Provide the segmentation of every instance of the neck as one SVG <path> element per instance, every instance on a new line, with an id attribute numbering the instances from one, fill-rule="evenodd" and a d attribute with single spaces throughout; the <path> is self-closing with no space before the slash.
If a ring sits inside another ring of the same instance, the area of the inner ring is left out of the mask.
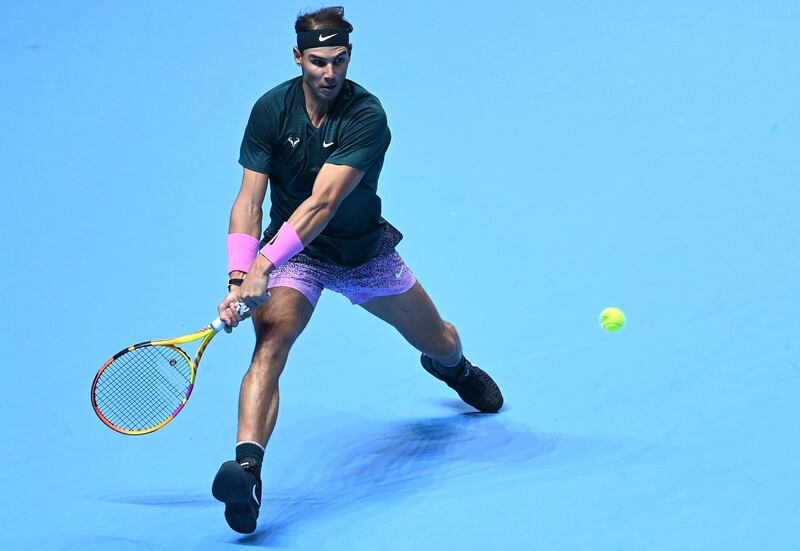
<path id="1" fill-rule="evenodd" d="M 336 97 L 328 101 L 321 100 L 313 94 L 304 81 L 303 84 L 303 89 L 305 101 L 305 105 L 310 121 L 315 127 L 319 127 L 335 101 Z"/>

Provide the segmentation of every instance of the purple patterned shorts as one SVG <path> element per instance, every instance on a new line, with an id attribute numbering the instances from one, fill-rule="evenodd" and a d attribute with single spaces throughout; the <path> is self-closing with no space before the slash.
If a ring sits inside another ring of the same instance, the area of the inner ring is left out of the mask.
<path id="1" fill-rule="evenodd" d="M 315 307 L 324 288 L 343 294 L 354 304 L 363 304 L 377 297 L 402 294 L 410 289 L 416 283 L 416 278 L 395 249 L 402 237 L 399 231 L 390 225 L 386 224 L 376 255 L 365 263 L 354 267 L 341 266 L 315 259 L 301 252 L 271 273 L 268 288 L 287 287 L 298 290 L 306 296 Z"/>

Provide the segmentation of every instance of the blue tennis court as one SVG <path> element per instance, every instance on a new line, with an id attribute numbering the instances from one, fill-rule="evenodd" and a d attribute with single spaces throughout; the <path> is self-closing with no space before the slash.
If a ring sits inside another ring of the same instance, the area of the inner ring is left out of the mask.
<path id="1" fill-rule="evenodd" d="M 491 373 L 503 390 L 507 406 L 497 415 L 477 414 L 419 366 L 419 356 L 394 329 L 334 293 L 324 292 L 311 322 L 293 349 L 281 383 L 281 411 L 264 459 L 264 501 L 257 531 L 248 537 L 230 531 L 209 488 L 218 466 L 234 454 L 238 390 L 255 342 L 250 324 L 215 339 L 203 359 L 192 398 L 176 420 L 151 435 L 130 438 L 111 431 L 96 418 L 88 398 L 92 379 L 105 360 L 130 343 L 185 334 L 210 322 L 225 291 L 227 219 L 242 176 L 237 153 L 251 106 L 263 92 L 300 73 L 292 60 L 293 19 L 309 5 L 290 2 L 6 2 L 0 3 L 0 161 L 2 168 L 2 286 L 7 318 L 0 342 L 2 424 L 0 542 L 2 549 L 219 549 L 243 547 L 313 550 L 499 549 L 602 550 L 799 549 L 798 400 L 800 393 L 800 4 L 786 1 L 738 2 L 456 2 L 345 3 L 346 15 L 355 27 L 349 77 L 380 98 L 393 132 L 379 187 L 384 216 L 406 235 L 398 250 L 463 340 L 467 357 Z M 609 305 L 625 311 L 626 326 L 614 334 L 600 328 L 599 313 Z"/>

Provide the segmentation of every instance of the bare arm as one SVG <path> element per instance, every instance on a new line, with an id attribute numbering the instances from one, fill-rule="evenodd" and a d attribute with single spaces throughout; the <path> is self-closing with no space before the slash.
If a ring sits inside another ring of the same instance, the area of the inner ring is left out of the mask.
<path id="1" fill-rule="evenodd" d="M 321 233 L 335 214 L 340 204 L 358 184 L 365 173 L 358 169 L 344 165 L 324 164 L 315 181 L 311 196 L 302 203 L 290 217 L 288 221 L 296 231 L 304 246 L 308 244 Z M 274 268 L 271 262 L 262 255 L 258 255 L 251 268 L 251 272 L 265 275 L 270 273 Z"/>
<path id="2" fill-rule="evenodd" d="M 243 233 L 248 234 L 258 239 L 261 237 L 263 212 L 262 206 L 265 198 L 268 182 L 268 175 L 250 170 L 245 167 L 239 193 L 232 207 L 229 226 L 229 233 Z M 230 273 L 232 277 L 243 277 L 243 272 L 235 271 Z"/>
<path id="3" fill-rule="evenodd" d="M 364 172 L 358 169 L 344 165 L 324 164 L 315 181 L 311 196 L 298 207 L 288 220 L 297 233 L 304 245 L 308 245 L 312 241 L 321 233 L 335 214 L 340 204 L 352 191 L 362 179 Z"/>

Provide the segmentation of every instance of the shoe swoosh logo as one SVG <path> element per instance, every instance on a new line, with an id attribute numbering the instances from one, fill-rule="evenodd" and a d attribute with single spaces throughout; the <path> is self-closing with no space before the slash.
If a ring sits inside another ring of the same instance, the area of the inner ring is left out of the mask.
<path id="1" fill-rule="evenodd" d="M 260 502 L 256 494 L 256 485 L 253 485 L 252 492 L 252 496 L 258 506 L 260 506 Z"/>
<path id="2" fill-rule="evenodd" d="M 335 142 L 331 142 L 327 143 L 323 141 L 323 144 L 322 144 L 324 148 L 327 148 L 333 145 L 334 143 Z"/>
<path id="3" fill-rule="evenodd" d="M 405 267 L 401 267 L 400 271 L 396 273 L 395 274 L 396 279 L 399 279 L 402 275 L 405 269 Z"/>
<path id="4" fill-rule="evenodd" d="M 331 38 L 337 36 L 338 32 L 327 36 L 323 36 L 321 33 L 319 36 L 319 41 L 322 42 L 326 41 Z"/>

